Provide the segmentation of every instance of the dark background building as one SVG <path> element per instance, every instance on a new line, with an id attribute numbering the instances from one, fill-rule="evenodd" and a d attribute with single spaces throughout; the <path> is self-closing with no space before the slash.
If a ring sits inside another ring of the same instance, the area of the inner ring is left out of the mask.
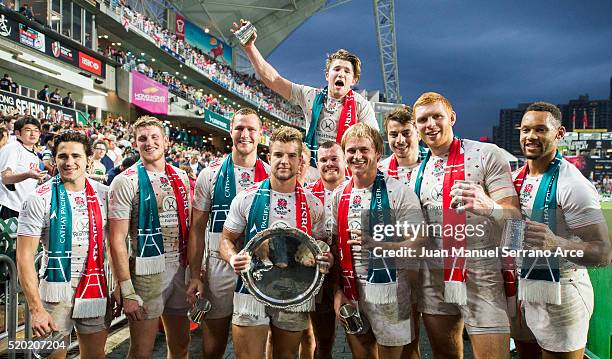
<path id="1" fill-rule="evenodd" d="M 606 129 L 612 132 L 612 76 L 610 79 L 610 94 L 608 99 L 594 100 L 590 100 L 588 94 L 583 95 L 579 95 L 577 99 L 570 100 L 567 104 L 557 104 L 561 111 L 563 124 L 568 132 L 577 129 Z M 522 156 L 519 141 L 519 133 L 518 129 L 520 122 L 525 110 L 529 105 L 529 103 L 521 103 L 516 108 L 501 109 L 500 112 L 499 124 L 493 127 L 492 139 L 494 143 L 515 155 Z"/>

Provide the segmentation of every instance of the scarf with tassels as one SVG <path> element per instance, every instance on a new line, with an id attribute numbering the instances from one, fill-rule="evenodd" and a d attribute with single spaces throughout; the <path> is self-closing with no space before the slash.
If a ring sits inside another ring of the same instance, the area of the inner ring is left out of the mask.
<path id="1" fill-rule="evenodd" d="M 45 302 L 58 303 L 72 300 L 71 275 L 72 233 L 72 212 L 68 196 L 63 183 L 58 174 L 51 180 L 51 204 L 49 238 L 48 259 L 47 267 L 40 284 L 40 291 L 41 297 Z M 89 243 L 85 269 L 78 283 L 74 297 L 73 318 L 91 318 L 103 316 L 106 311 L 107 284 L 104 269 L 105 246 L 104 245 L 102 215 L 97 195 L 87 178 L 85 184 L 89 229 Z"/>
<path id="2" fill-rule="evenodd" d="M 393 303 L 397 301 L 397 280 L 394 258 L 375 257 L 370 252 L 364 300 L 376 304 L 382 304 Z M 348 229 L 349 205 L 354 179 L 351 179 L 344 189 L 340 199 L 338 210 L 338 231 L 341 275 L 344 295 L 351 300 L 358 301 L 360 297 L 357 287 L 351 249 L 349 242 L 350 236 Z M 390 204 L 383 172 L 377 171 L 376 177 L 372 187 L 372 195 L 370 205 L 369 233 L 373 233 L 373 229 L 378 224 L 391 224 L 390 211 Z M 366 229 L 362 228 L 362 239 Z M 390 237 L 384 240 L 391 240 Z"/>
<path id="3" fill-rule="evenodd" d="M 221 233 L 232 201 L 236 195 L 236 191 L 234 165 L 232 156 L 230 153 L 222 163 L 215 185 L 213 195 L 211 213 L 211 231 L 214 233 Z M 255 175 L 254 182 L 258 183 L 268 178 L 268 174 L 261 159 L 257 158 L 255 166 Z"/>
<path id="4" fill-rule="evenodd" d="M 321 92 L 316 95 L 313 104 L 310 124 L 304 141 L 311 152 L 311 167 L 317 167 L 317 152 L 318 148 L 317 129 L 321 113 L 328 95 L 328 88 L 324 87 Z M 353 91 L 349 90 L 345 96 L 342 109 L 338 121 L 338 128 L 336 136 L 336 142 L 340 143 L 345 131 L 351 126 L 355 124 L 357 120 L 356 105 Z"/>
<path id="5" fill-rule="evenodd" d="M 555 255 L 551 257 L 527 257 L 523 258 L 518 290 L 518 298 L 525 301 L 539 303 L 561 304 L 561 294 L 559 260 Z M 553 233 L 556 233 L 556 210 L 557 204 L 556 197 L 559 172 L 562 160 L 562 155 L 558 151 L 555 157 L 544 174 L 535 197 L 530 217 L 534 221 L 547 224 Z M 520 171 L 514 182 L 515 189 L 519 195 L 525 178 L 529 171 L 527 162 Z"/>
<path id="6" fill-rule="evenodd" d="M 267 229 L 269 225 L 270 213 L 270 193 L 271 189 L 270 180 L 266 179 L 260 185 L 256 191 L 249 213 L 245 233 L 244 246 L 258 233 Z M 254 296 L 249 293 L 240 276 L 238 278 L 233 301 L 235 313 L 251 315 L 259 317 L 265 316 L 265 304 L 256 300 Z M 296 222 L 297 228 L 311 236 L 312 234 L 311 216 L 303 187 L 296 181 L 295 193 L 296 199 Z M 312 299 L 298 306 L 287 308 L 286 311 L 299 312 L 306 312 L 312 310 L 314 303 Z"/>
<path id="7" fill-rule="evenodd" d="M 454 231 L 449 231 L 443 230 L 442 244 L 444 249 L 450 254 L 454 253 L 453 248 L 457 250 L 464 249 L 466 245 L 467 240 L 456 240 L 453 236 L 449 236 L 447 232 L 453 232 L 457 237 L 464 238 L 463 233 L 466 222 L 466 216 L 465 212 L 461 213 L 450 207 L 451 199 L 450 190 L 456 180 L 465 180 L 464 157 L 463 142 L 456 137 L 451 144 L 447 163 L 444 172 L 443 187 L 442 222 L 444 229 L 452 227 Z M 444 294 L 445 302 L 463 305 L 467 303 L 466 271 L 465 266 L 466 257 L 454 257 L 450 255 L 444 258 L 444 273 L 445 289 Z M 420 199 L 421 193 L 421 187 L 426 166 L 431 156 L 431 151 L 429 151 L 420 166 L 417 177 L 415 187 L 415 193 Z"/>
<path id="8" fill-rule="evenodd" d="M 156 198 L 147 172 L 142 162 L 138 162 L 136 166 L 138 171 L 138 182 L 140 193 L 139 197 L 138 228 L 135 275 L 150 275 L 163 272 L 165 268 L 164 246 Z M 186 266 L 187 262 L 186 252 L 189 223 L 189 195 L 182 180 L 171 165 L 165 163 L 165 171 L 173 190 L 177 205 L 179 228 L 179 249 L 181 265 Z"/>

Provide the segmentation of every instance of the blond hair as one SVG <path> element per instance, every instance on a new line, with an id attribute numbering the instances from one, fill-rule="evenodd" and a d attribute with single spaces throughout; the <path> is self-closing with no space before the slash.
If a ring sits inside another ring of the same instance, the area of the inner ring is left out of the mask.
<path id="1" fill-rule="evenodd" d="M 286 143 L 295 142 L 298 146 L 298 153 L 301 157 L 303 147 L 302 143 L 303 141 L 303 137 L 302 133 L 298 130 L 292 127 L 285 126 L 281 126 L 273 131 L 270 137 L 269 146 L 271 147 L 273 142 L 277 142 Z"/>
<path id="2" fill-rule="evenodd" d="M 163 123 L 158 119 L 156 117 L 145 115 L 146 116 L 141 116 L 134 124 L 134 133 L 136 134 L 137 130 L 140 128 L 144 127 L 153 126 L 158 127 L 161 131 L 162 135 L 165 135 L 165 129 Z"/>
<path id="3" fill-rule="evenodd" d="M 263 126 L 262 120 L 255 109 L 247 107 L 243 107 L 234 113 L 230 119 L 230 129 L 234 129 L 233 128 L 234 121 L 237 116 L 243 116 L 254 115 L 257 117 L 260 128 L 260 130 Z"/>
<path id="4" fill-rule="evenodd" d="M 413 110 L 416 110 L 417 107 L 436 103 L 437 102 L 441 102 L 448 112 L 449 117 L 453 113 L 453 109 L 452 105 L 449 100 L 440 94 L 435 92 L 426 92 L 421 95 L 416 101 L 413 106 Z"/>
<path id="5" fill-rule="evenodd" d="M 380 134 L 377 130 L 363 122 L 360 122 L 348 128 L 342 137 L 341 144 L 343 151 L 346 149 L 346 144 L 350 138 L 367 138 L 371 141 L 374 146 L 375 150 L 378 154 L 384 154 L 384 145 L 383 140 Z"/>
<path id="6" fill-rule="evenodd" d="M 353 77 L 356 83 L 360 80 L 361 66 L 361 62 L 359 58 L 355 55 L 344 49 L 340 49 L 335 52 L 329 55 L 326 60 L 326 73 L 328 73 L 332 62 L 337 59 L 347 61 L 351 63 L 353 67 Z"/>

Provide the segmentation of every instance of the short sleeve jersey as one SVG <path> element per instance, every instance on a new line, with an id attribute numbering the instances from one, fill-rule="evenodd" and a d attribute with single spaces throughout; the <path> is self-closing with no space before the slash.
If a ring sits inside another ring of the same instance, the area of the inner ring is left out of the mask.
<path id="1" fill-rule="evenodd" d="M 465 180 L 473 182 L 482 186 L 486 194 L 496 201 L 508 197 L 517 196 L 513 187 L 509 162 L 505 160 L 501 151 L 496 145 L 468 140 L 462 140 L 464 145 Z M 442 226 L 442 208 L 444 172 L 448 159 L 448 154 L 441 156 L 431 156 L 425 167 L 422 180 L 420 198 L 428 224 L 437 224 Z M 490 235 L 490 229 L 488 225 L 483 235 L 475 236 L 467 240 L 467 249 L 486 249 L 493 248 L 496 244 Z M 431 246 L 436 249 L 442 249 L 441 231 L 433 231 Z M 475 224 L 483 224 L 483 218 L 467 212 L 465 222 Z M 411 179 L 411 187 L 414 191 L 417 174 L 415 173 Z"/>
<path id="2" fill-rule="evenodd" d="M 565 238 L 577 241 L 581 239 L 572 234 L 570 230 L 590 225 L 605 222 L 601 208 L 598 194 L 593 184 L 585 178 L 575 166 L 563 159 L 560 166 L 556 195 L 557 211 L 562 216 L 557 216 L 557 234 Z M 542 175 L 534 176 L 527 175 L 522 185 L 519 198 L 523 215 L 529 217 L 532 213 L 535 198 L 542 181 Z M 566 272 L 583 267 L 562 258 L 561 263 L 561 269 Z M 514 180 L 520 171 L 515 171 L 513 175 Z"/>
<path id="3" fill-rule="evenodd" d="M 219 161 L 204 169 L 199 175 L 196 182 L 195 189 L 194 208 L 203 212 L 210 212 L 214 195 L 214 191 L 221 167 L 223 161 Z M 235 191 L 237 195 L 247 188 L 252 187 L 255 183 L 255 167 L 247 168 L 234 165 Z M 220 233 L 211 232 L 212 226 L 208 225 L 207 230 L 208 251 L 219 251 Z M 264 166 L 268 175 L 270 172 L 270 168 L 268 164 L 264 162 Z"/>
<path id="4" fill-rule="evenodd" d="M 270 215 L 268 228 L 297 228 L 296 221 L 296 199 L 295 192 L 287 193 L 278 192 L 271 190 L 270 197 Z M 249 213 L 259 185 L 255 185 L 239 193 L 231 204 L 229 214 L 225 223 L 224 228 L 235 233 L 242 233 L 246 227 Z M 308 189 L 304 190 L 311 218 L 312 230 L 312 236 L 317 239 L 326 240 L 326 234 L 324 224 L 324 209 L 321 201 L 312 194 Z"/>
<path id="5" fill-rule="evenodd" d="M 409 185 L 412 175 L 416 175 L 415 170 L 416 169 L 418 170 L 419 163 L 412 164 L 414 165 L 403 167 L 405 166 L 398 166 L 397 170 L 398 180 L 407 186 Z M 379 170 L 383 171 L 384 173 L 388 172 L 391 160 L 394 156 L 390 156 L 379 162 Z"/>
<path id="6" fill-rule="evenodd" d="M 35 169 L 39 169 L 40 160 L 36 154 L 23 146 L 21 142 L 15 141 L 8 144 L 0 150 L 0 173 L 8 169 L 12 171 L 13 175 L 29 171 Z M 22 203 L 30 194 L 34 192 L 38 184 L 37 180 L 30 178 L 15 184 L 15 191 L 9 190 L 0 180 L 0 204 L 18 212 L 20 211 Z"/>
<path id="7" fill-rule="evenodd" d="M 392 214 L 397 223 L 405 223 L 408 225 L 418 225 L 424 222 L 422 211 L 417 198 L 414 192 L 408 190 L 402 182 L 391 177 L 385 174 L 385 180 Z M 364 212 L 370 210 L 372 193 L 372 186 L 365 188 L 353 188 L 350 194 L 348 216 L 348 229 L 362 229 L 362 216 Z M 365 280 L 367 275 L 368 265 L 368 257 L 360 245 L 352 245 L 351 249 L 356 276 L 361 280 Z M 334 233 L 338 234 L 338 211 L 341 198 L 344 190 L 349 182 L 347 181 L 335 189 L 332 195 L 332 225 Z"/>
<path id="8" fill-rule="evenodd" d="M 167 262 L 178 260 L 179 248 L 179 222 L 177 201 L 171 184 L 165 172 L 157 172 L 147 171 L 155 196 L 164 244 L 164 253 Z M 109 219 L 126 219 L 130 220 L 128 233 L 131 239 L 132 248 L 136 248 L 137 244 L 139 200 L 140 191 L 138 183 L 138 176 L 137 163 L 117 176 L 112 182 L 109 197 Z M 179 175 L 188 194 L 189 192 L 189 181 L 185 171 L 173 167 L 175 172 Z M 133 250 L 131 256 L 136 256 Z"/>
<path id="9" fill-rule="evenodd" d="M 341 111 L 343 104 L 342 100 L 337 100 L 328 95 L 321 113 L 316 131 L 319 144 L 329 141 L 336 142 L 336 138 L 338 130 L 338 124 Z M 310 126 L 312 115 L 312 109 L 315 98 L 322 90 L 307 86 L 296 84 L 292 84 L 290 103 L 300 106 L 304 114 L 307 126 Z M 355 103 L 358 122 L 363 122 L 378 130 L 379 126 L 376 120 L 374 110 L 368 101 L 358 93 L 354 93 Z"/>
<path id="10" fill-rule="evenodd" d="M 41 264 L 40 275 L 43 275 L 47 266 L 50 234 L 50 223 L 51 201 L 52 194 L 50 180 L 36 189 L 23 204 L 21 210 L 18 221 L 18 235 L 35 237 L 39 237 L 45 250 Z M 89 246 L 89 220 L 85 190 L 77 192 L 67 191 L 72 215 L 72 239 L 71 270 L 72 286 L 76 287 L 85 267 Z M 108 187 L 95 181 L 89 181 L 97 195 L 103 222 L 103 232 L 106 239 L 107 237 Z"/>

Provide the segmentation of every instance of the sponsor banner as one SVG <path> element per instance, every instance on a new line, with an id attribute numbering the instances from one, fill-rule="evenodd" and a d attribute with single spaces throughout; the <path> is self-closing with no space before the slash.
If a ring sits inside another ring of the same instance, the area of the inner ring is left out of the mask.
<path id="1" fill-rule="evenodd" d="M 79 52 L 79 68 L 99 76 L 101 76 L 102 72 L 102 62 L 99 60 L 80 51 Z"/>
<path id="2" fill-rule="evenodd" d="M 185 63 L 185 57 L 176 52 L 172 49 L 167 46 L 162 44 L 161 46 L 160 44 L 160 48 L 170 54 L 178 60 L 184 63 Z"/>
<path id="3" fill-rule="evenodd" d="M 28 111 L 34 118 L 41 111 L 48 115 L 53 108 L 64 120 L 71 121 L 75 121 L 77 118 L 77 114 L 76 110 L 69 108 L 22 96 L 6 91 L 0 90 L 0 111 L 4 111 L 9 113 L 17 109 L 22 116 Z"/>
<path id="4" fill-rule="evenodd" d="M 204 121 L 205 123 L 213 126 L 229 133 L 230 131 L 230 120 L 227 118 L 221 115 L 206 109 L 204 116 Z"/>
<path id="5" fill-rule="evenodd" d="M 37 50 L 41 52 L 45 52 L 45 35 L 26 25 L 19 23 L 19 41 L 20 43 Z"/>
<path id="6" fill-rule="evenodd" d="M 130 102 L 143 109 L 154 114 L 160 114 L 167 115 L 168 111 L 168 91 L 166 87 L 142 74 L 141 74 L 136 71 L 131 71 L 131 85 Z"/>
<path id="7" fill-rule="evenodd" d="M 185 36 L 185 20 L 183 16 L 179 14 L 176 14 L 175 26 L 177 39 L 182 40 L 184 40 Z"/>
<path id="8" fill-rule="evenodd" d="M 196 25 L 188 21 L 185 21 L 185 39 L 189 44 L 198 48 L 202 51 L 215 59 L 216 61 L 224 63 L 227 65 L 232 65 L 232 48 L 227 44 L 213 36 L 206 33 Z"/>
<path id="9" fill-rule="evenodd" d="M 79 50 L 68 41 L 55 39 L 55 38 L 35 29 L 12 18 L 10 13 L 2 13 L 2 7 L 0 7 L 0 37 L 4 38 L 44 53 L 49 56 L 62 62 L 68 64 L 88 73 L 104 78 L 106 75 L 105 63 L 102 57 L 93 56 Z"/>

